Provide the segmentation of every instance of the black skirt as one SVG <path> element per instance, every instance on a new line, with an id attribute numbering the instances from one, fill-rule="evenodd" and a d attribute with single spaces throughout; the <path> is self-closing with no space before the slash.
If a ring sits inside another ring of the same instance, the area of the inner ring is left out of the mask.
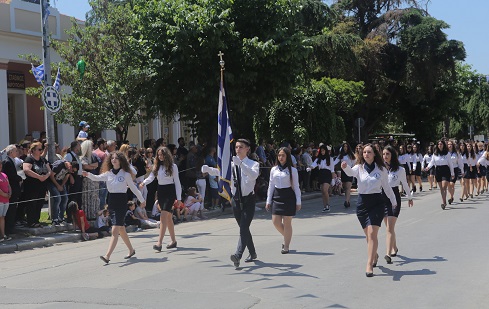
<path id="1" fill-rule="evenodd" d="M 421 176 L 421 162 L 417 162 L 415 170 L 415 176 Z"/>
<path id="2" fill-rule="evenodd" d="M 460 169 L 459 167 L 455 167 L 454 169 L 454 173 L 455 177 L 450 179 L 450 182 L 455 183 L 456 183 L 457 180 L 460 179 L 460 173 L 461 175 Z"/>
<path id="3" fill-rule="evenodd" d="M 158 185 L 157 192 L 157 194 L 158 202 L 162 211 L 172 212 L 172 208 L 174 203 L 176 199 L 176 195 L 175 184 L 169 184 L 165 185 Z"/>
<path id="4" fill-rule="evenodd" d="M 382 194 L 383 195 L 385 202 L 385 216 L 392 216 L 397 218 L 399 215 L 401 207 L 401 198 L 399 190 L 399 187 L 395 186 L 397 187 L 392 187 L 392 189 L 394 193 L 396 198 L 397 205 L 393 210 L 392 204 L 390 200 L 384 192 L 383 190 Z"/>
<path id="5" fill-rule="evenodd" d="M 351 177 L 347 175 L 346 174 L 342 169 L 341 172 L 341 179 L 342 183 L 348 182 L 352 182 L 353 181 L 353 177 Z"/>
<path id="6" fill-rule="evenodd" d="M 469 167 L 468 165 L 465 171 L 464 179 L 476 179 L 477 177 L 477 171 L 476 166 L 473 166 L 471 171 L 470 165 Z"/>
<path id="7" fill-rule="evenodd" d="M 364 229 L 370 225 L 381 226 L 382 221 L 384 217 L 385 209 L 385 203 L 381 193 L 375 193 L 373 194 L 359 194 L 357 200 L 357 217 L 360 223 Z"/>
<path id="8" fill-rule="evenodd" d="M 446 181 L 450 181 L 451 179 L 451 175 L 450 171 L 449 166 L 445 165 L 440 165 L 442 166 L 436 166 L 435 171 L 435 176 L 436 182 Z"/>
<path id="9" fill-rule="evenodd" d="M 276 215 L 285 216 L 296 216 L 296 196 L 294 190 L 290 187 L 287 188 L 274 188 L 272 200 L 272 214 Z"/>
<path id="10" fill-rule="evenodd" d="M 108 196 L 108 208 L 111 220 L 113 226 L 124 226 L 125 216 L 128 208 L 127 203 L 128 202 L 127 197 L 127 193 L 110 193 Z"/>
<path id="11" fill-rule="evenodd" d="M 318 183 L 321 184 L 328 183 L 326 184 L 331 184 L 332 178 L 332 174 L 330 170 L 328 169 L 319 169 L 318 174 Z"/>

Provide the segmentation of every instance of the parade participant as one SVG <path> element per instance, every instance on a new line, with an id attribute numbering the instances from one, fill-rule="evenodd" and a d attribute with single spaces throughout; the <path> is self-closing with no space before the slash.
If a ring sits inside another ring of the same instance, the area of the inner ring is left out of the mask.
<path id="1" fill-rule="evenodd" d="M 250 142 L 246 139 L 238 139 L 235 146 L 236 154 L 232 159 L 233 180 L 231 184 L 231 188 L 234 200 L 233 209 L 234 216 L 240 228 L 240 236 L 237 248 L 235 253 L 230 256 L 231 260 L 236 268 L 240 266 L 240 260 L 246 248 L 248 247 L 249 255 L 244 262 L 250 262 L 258 258 L 250 230 L 250 226 L 254 217 L 255 209 L 255 198 L 254 189 L 259 173 L 259 163 L 248 158 L 248 154 L 250 150 Z M 219 170 L 216 168 L 211 168 L 204 164 L 201 169 L 203 173 L 207 173 L 213 176 L 219 176 Z"/>
<path id="2" fill-rule="evenodd" d="M 467 163 L 468 167 L 465 171 L 464 178 L 464 185 L 466 196 L 466 200 L 470 195 L 470 198 L 474 198 L 473 197 L 474 190 L 477 184 L 477 169 L 476 171 L 477 157 L 473 146 L 470 142 L 466 144 L 467 152 Z"/>
<path id="3" fill-rule="evenodd" d="M 397 201 L 393 191 L 388 182 L 388 173 L 386 169 L 380 153 L 370 144 L 366 144 L 363 148 L 362 156 L 358 157 L 356 164 L 353 168 L 349 166 L 346 161 L 341 162 L 341 167 L 348 176 L 352 176 L 357 178 L 358 189 L 357 210 L 357 216 L 363 229 L 367 239 L 368 251 L 368 256 L 366 268 L 366 277 L 373 277 L 373 267 L 376 266 L 378 259 L 377 248 L 378 250 L 378 232 L 384 217 L 385 209 L 385 202 L 382 196 L 382 189 L 389 199 L 393 208 L 397 207 Z"/>
<path id="4" fill-rule="evenodd" d="M 426 152 L 426 153 L 423 158 L 422 164 L 421 168 L 423 172 L 425 169 L 428 165 L 432 158 L 433 154 L 433 146 L 428 146 Z M 436 182 L 434 178 L 435 173 L 435 169 L 433 166 L 427 173 L 428 182 L 430 183 L 430 191 L 437 188 L 437 186 Z"/>
<path id="5" fill-rule="evenodd" d="M 448 150 L 445 141 L 442 140 L 438 141 L 433 154 L 431 161 L 425 169 L 427 172 L 431 167 L 435 166 L 435 178 L 440 188 L 442 200 L 441 208 L 444 210 L 446 206 L 446 200 L 448 183 L 450 179 L 455 177 L 454 171 L 451 159 L 448 155 Z"/>
<path id="6" fill-rule="evenodd" d="M 404 144 L 400 144 L 399 147 L 399 161 L 401 165 L 402 166 L 403 166 L 406 172 L 407 180 L 407 181 L 409 185 L 409 180 L 408 178 L 411 173 L 411 169 L 410 164 L 408 164 L 409 161 L 408 156 L 409 156 L 406 151 L 406 147 Z M 410 188 L 409 187 L 405 188 L 403 186 L 403 191 L 401 194 L 403 197 L 406 193 Z"/>
<path id="7" fill-rule="evenodd" d="M 111 216 L 112 226 L 112 235 L 106 255 L 100 257 L 107 265 L 110 261 L 110 257 L 116 246 L 119 234 L 130 252 L 124 259 L 130 259 L 135 253 L 135 249 L 133 248 L 124 226 L 124 220 L 127 209 L 127 190 L 128 186 L 142 204 L 145 202 L 138 188 L 134 185 L 133 178 L 127 159 L 123 153 L 117 151 L 111 153 L 107 157 L 102 166 L 100 175 L 95 175 L 83 170 L 82 175 L 94 181 L 105 181 L 109 192 L 108 199 L 108 208 Z"/>
<path id="8" fill-rule="evenodd" d="M 489 165 L 489 143 L 486 147 L 486 151 L 482 154 L 477 163 L 478 170 L 479 169 L 481 169 L 483 167 L 485 167 L 487 172 L 487 169 Z M 489 179 L 489 172 L 487 173 L 486 174 L 486 186 Z"/>
<path id="9" fill-rule="evenodd" d="M 452 162 L 453 170 L 454 168 L 455 177 L 451 178 L 448 184 L 448 192 L 450 196 L 449 200 L 448 198 L 448 202 L 450 205 L 454 201 L 455 185 L 455 184 L 459 177 L 461 171 L 461 169 L 463 173 L 463 163 L 462 159 L 460 155 L 457 151 L 455 146 L 455 142 L 448 140 L 447 144 L 448 154 L 449 155 Z"/>
<path id="10" fill-rule="evenodd" d="M 333 163 L 334 166 L 342 161 L 346 161 L 350 167 L 354 166 L 356 159 L 350 146 L 346 141 L 341 145 L 340 153 Z M 345 198 L 344 207 L 346 208 L 350 207 L 350 199 L 353 177 L 348 177 L 342 169 L 341 172 L 341 180 L 345 194 Z"/>
<path id="11" fill-rule="evenodd" d="M 413 194 L 416 192 L 416 181 L 415 171 L 417 163 L 416 158 L 417 160 L 417 157 L 413 150 L 412 144 L 408 144 L 406 147 L 406 151 L 407 165 L 408 163 L 410 169 L 410 173 L 408 174 L 407 175 L 407 180 L 408 184 L 410 187 Z"/>
<path id="12" fill-rule="evenodd" d="M 167 228 L 172 242 L 165 247 L 168 249 L 177 248 L 177 242 L 175 237 L 174 224 L 172 216 L 173 212 L 172 208 L 175 202 L 182 200 L 182 189 L 179 176 L 179 171 L 177 165 L 174 163 L 172 155 L 170 151 L 167 147 L 159 147 L 156 152 L 156 154 L 153 169 L 149 176 L 140 184 L 140 188 L 153 182 L 156 177 L 158 182 L 157 195 L 158 202 L 162 211 L 160 215 L 160 227 L 159 236 L 157 242 L 152 248 L 160 253 L 162 249 L 162 242 L 166 232 Z"/>
<path id="13" fill-rule="evenodd" d="M 477 171 L 477 192 L 476 196 L 480 194 L 484 193 L 484 189 L 485 189 L 487 185 L 486 172 L 486 167 L 483 165 L 479 165 Z M 477 155 L 477 161 L 483 156 L 485 152 L 484 149 L 484 143 L 482 142 L 478 142 L 475 147 L 476 157 Z"/>
<path id="14" fill-rule="evenodd" d="M 334 164 L 333 160 L 330 156 L 330 153 L 326 145 L 321 145 L 319 151 L 317 159 L 313 162 L 311 166 L 308 170 L 309 171 L 317 167 L 319 171 L 318 174 L 318 182 L 321 187 L 323 204 L 323 212 L 330 211 L 329 198 L 329 190 L 332 179 L 332 174 L 334 171 Z"/>
<path id="15" fill-rule="evenodd" d="M 279 149 L 277 154 L 278 164 L 271 169 L 266 205 L 266 211 L 272 210 L 272 221 L 275 227 L 282 235 L 284 239 L 283 241 L 281 253 L 285 254 L 289 253 L 289 248 L 292 237 L 292 218 L 301 207 L 301 193 L 299 185 L 298 174 L 297 169 L 292 166 L 292 161 L 290 151 L 284 147 Z"/>
<path id="16" fill-rule="evenodd" d="M 421 193 L 423 189 L 422 184 L 421 171 L 421 167 L 423 159 L 423 155 L 421 153 L 419 148 L 420 148 L 417 143 L 412 144 L 412 149 L 414 154 L 414 158 L 416 163 L 414 167 L 415 182 L 417 181 L 419 185 L 419 190 Z M 414 183 L 414 188 L 416 188 L 415 184 Z"/>
<path id="17" fill-rule="evenodd" d="M 401 183 L 405 186 L 407 186 L 404 168 L 399 164 L 397 152 L 393 146 L 386 146 L 383 151 L 383 159 L 387 168 L 389 185 L 392 189 L 395 195 L 397 203 L 395 208 L 393 208 L 388 197 L 383 192 L 383 196 L 385 201 L 386 216 L 384 218 L 384 222 L 386 225 L 387 232 L 386 239 L 386 254 L 384 258 L 389 264 L 393 262 L 391 258 L 397 256 L 398 249 L 396 240 L 395 227 L 401 208 L 401 198 L 399 190 L 399 184 Z M 413 202 L 411 193 L 407 192 L 409 208 L 413 206 Z"/>

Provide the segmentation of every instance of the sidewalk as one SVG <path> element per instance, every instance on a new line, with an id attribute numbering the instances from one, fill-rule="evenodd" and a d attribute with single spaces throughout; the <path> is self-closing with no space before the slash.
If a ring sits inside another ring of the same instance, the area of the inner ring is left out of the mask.
<path id="1" fill-rule="evenodd" d="M 12 240 L 0 243 L 0 254 L 10 253 L 37 248 L 51 246 L 58 243 L 69 242 L 75 242 L 82 241 L 81 236 L 79 231 L 75 232 L 73 230 L 73 225 L 68 225 L 66 226 L 48 226 L 41 228 L 17 228 L 17 233 L 10 235 Z M 208 219 L 223 216 L 228 216 L 232 214 L 229 207 L 224 212 L 220 209 L 205 211 L 205 215 Z M 302 200 L 309 200 L 319 198 L 321 198 L 321 192 L 310 192 L 308 193 L 303 193 Z M 264 209 L 265 205 L 265 201 L 260 201 L 256 203 L 256 207 Z M 133 232 L 133 229 L 127 228 L 128 232 Z"/>

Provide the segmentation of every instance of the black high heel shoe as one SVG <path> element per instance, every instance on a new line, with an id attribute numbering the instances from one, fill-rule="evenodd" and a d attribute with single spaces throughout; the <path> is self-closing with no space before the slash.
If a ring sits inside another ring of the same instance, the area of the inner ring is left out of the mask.
<path id="1" fill-rule="evenodd" d="M 130 253 L 130 254 L 124 257 L 124 259 L 129 259 L 133 256 L 134 256 L 136 252 L 135 249 Z"/>
<path id="2" fill-rule="evenodd" d="M 390 256 L 391 257 L 396 257 L 398 252 L 398 247 L 395 251 L 395 253 L 391 253 Z"/>
<path id="3" fill-rule="evenodd" d="M 104 257 L 105 256 L 100 256 L 100 259 L 106 263 L 104 264 L 109 264 L 110 260 Z"/>
<path id="4" fill-rule="evenodd" d="M 366 272 L 366 277 L 373 277 L 374 276 L 373 272 Z"/>
<path id="5" fill-rule="evenodd" d="M 376 259 L 374 263 L 373 262 L 373 267 L 376 267 L 378 262 L 379 256 L 377 253 L 376 258 Z"/>
<path id="6" fill-rule="evenodd" d="M 159 246 L 155 245 L 154 244 L 153 249 L 156 251 L 161 252 L 162 248 L 162 245 Z"/>
<path id="7" fill-rule="evenodd" d="M 390 256 L 389 255 L 385 255 L 384 257 L 386 261 L 388 264 L 392 264 L 392 260 Z"/>
<path id="8" fill-rule="evenodd" d="M 177 241 L 173 242 L 165 247 L 167 248 L 168 249 L 176 248 L 177 246 L 177 242 L 175 242 Z"/>

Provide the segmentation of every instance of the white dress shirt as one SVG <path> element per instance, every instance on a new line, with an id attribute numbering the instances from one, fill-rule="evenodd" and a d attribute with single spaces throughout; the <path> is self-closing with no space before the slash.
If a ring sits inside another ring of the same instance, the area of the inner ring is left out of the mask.
<path id="1" fill-rule="evenodd" d="M 433 166 L 437 166 L 435 167 L 442 166 L 448 166 L 450 170 L 451 176 L 454 176 L 454 171 L 453 167 L 452 162 L 448 154 L 444 155 L 439 155 L 433 154 L 432 158 L 427 168 L 429 169 Z"/>
<path id="2" fill-rule="evenodd" d="M 254 189 L 257 179 L 259 175 L 259 162 L 250 159 L 246 156 L 239 165 L 241 172 L 241 190 L 242 196 L 247 196 L 252 193 L 254 193 Z M 233 196 L 236 194 L 236 188 L 234 184 L 234 174 L 236 170 L 234 162 L 231 162 L 232 171 L 232 176 L 231 189 Z M 219 176 L 219 170 L 216 168 L 209 167 L 209 175 L 214 176 Z"/>
<path id="3" fill-rule="evenodd" d="M 486 168 L 489 164 L 489 162 L 486 157 L 487 153 L 485 151 L 478 160 L 477 163 L 483 166 L 486 166 Z"/>
<path id="4" fill-rule="evenodd" d="M 411 165 L 407 163 L 409 163 L 411 162 L 409 154 L 404 154 L 399 156 L 399 162 L 402 166 L 403 165 L 407 164 L 408 168 L 408 169 L 407 173 L 408 171 L 410 174 L 411 170 Z"/>
<path id="5" fill-rule="evenodd" d="M 107 189 L 109 193 L 126 193 L 128 186 L 136 196 L 140 202 L 144 202 L 144 199 L 141 193 L 137 188 L 133 182 L 131 173 L 129 173 L 121 169 L 116 175 L 111 170 L 99 175 L 95 175 L 87 172 L 87 178 L 93 181 L 106 181 Z"/>
<path id="6" fill-rule="evenodd" d="M 157 173 L 156 177 L 158 181 L 158 185 L 162 185 L 175 184 L 175 190 L 177 199 L 180 200 L 182 197 L 182 191 L 181 184 L 179 178 L 179 173 L 177 165 L 173 163 L 172 168 L 172 176 L 167 175 L 165 167 L 161 165 Z M 145 185 L 149 184 L 155 179 L 155 175 L 152 170 L 149 175 L 142 183 Z"/>
<path id="7" fill-rule="evenodd" d="M 462 175 L 464 172 L 464 168 L 463 161 L 461 155 L 460 155 L 456 152 L 449 152 L 449 153 L 452 163 L 453 168 L 457 168 L 458 167 L 462 171 Z"/>
<path id="8" fill-rule="evenodd" d="M 351 167 L 353 167 L 354 166 L 356 162 L 356 158 L 352 159 L 347 155 L 346 155 L 342 157 L 344 158 L 339 159 L 341 158 L 338 155 L 335 159 L 333 165 L 334 166 L 339 163 L 343 162 L 343 161 L 347 162 L 347 164 Z"/>
<path id="9" fill-rule="evenodd" d="M 429 163 L 431 161 L 432 155 L 426 154 L 425 154 L 422 161 L 421 166 L 422 170 L 426 169 L 425 168 Z"/>
<path id="10" fill-rule="evenodd" d="M 297 169 L 293 167 L 291 168 L 292 172 L 292 182 L 291 184 L 289 169 L 285 168 L 281 172 L 278 166 L 274 166 L 271 170 L 266 203 L 271 205 L 274 189 L 276 188 L 280 189 L 285 188 L 291 188 L 294 190 L 296 198 L 296 205 L 301 205 L 301 194 L 298 177 L 298 173 Z"/>
<path id="11" fill-rule="evenodd" d="M 330 158 L 330 163 L 331 164 L 327 165 L 326 159 L 323 160 L 318 164 L 319 159 L 318 158 L 312 163 L 311 168 L 313 169 L 317 167 L 319 168 L 317 169 L 329 169 L 333 174 L 334 170 L 334 162 L 333 158 Z"/>
<path id="12" fill-rule="evenodd" d="M 400 186 L 398 184 L 402 184 L 403 188 L 409 188 L 406 177 L 406 173 L 404 167 L 400 166 L 399 165 L 399 169 L 396 171 L 389 170 L 388 173 L 388 181 L 389 185 L 391 188 Z M 412 195 L 410 190 L 405 190 L 407 194 L 408 199 L 410 200 L 412 199 Z"/>
<path id="13" fill-rule="evenodd" d="M 475 167 L 477 163 L 478 159 L 477 161 L 477 155 L 476 158 L 472 158 L 469 154 L 469 157 L 467 159 L 467 163 L 469 167 Z"/>
<path id="14" fill-rule="evenodd" d="M 357 192 L 360 194 L 370 194 L 381 193 L 382 189 L 391 202 L 393 207 L 397 207 L 397 201 L 394 193 L 389 183 L 387 170 L 385 168 L 380 170 L 376 164 L 373 171 L 369 173 L 364 169 L 363 164 L 358 164 L 353 167 L 347 166 L 343 170 L 348 176 L 357 178 Z"/>

